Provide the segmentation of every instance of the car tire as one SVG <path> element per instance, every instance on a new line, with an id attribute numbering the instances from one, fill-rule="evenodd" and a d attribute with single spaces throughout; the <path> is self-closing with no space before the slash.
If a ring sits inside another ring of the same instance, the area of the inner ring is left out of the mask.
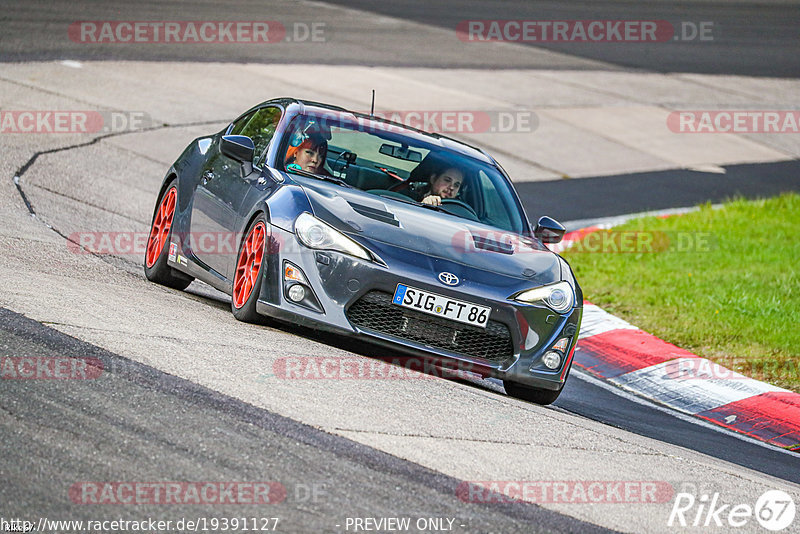
<path id="1" fill-rule="evenodd" d="M 504 380 L 503 382 L 506 393 L 513 397 L 530 402 L 542 405 L 548 405 L 554 402 L 559 396 L 563 389 L 563 385 L 557 390 L 550 390 L 531 387 L 515 382 Z"/>
<path id="2" fill-rule="evenodd" d="M 146 247 L 145 256 L 143 265 L 146 277 L 149 281 L 175 289 L 182 290 L 190 285 L 194 278 L 171 267 L 168 263 L 169 246 L 177 203 L 177 179 L 170 182 L 159 199 L 151 224 L 151 228 Z"/>
<path id="3" fill-rule="evenodd" d="M 268 239 L 267 226 L 265 218 L 263 214 L 256 217 L 248 227 L 244 238 L 240 244 L 235 268 L 231 299 L 231 310 L 236 319 L 244 322 L 255 323 L 262 323 L 266 319 L 257 313 L 256 306 L 262 283 L 263 273 L 266 266 L 266 247 Z"/>

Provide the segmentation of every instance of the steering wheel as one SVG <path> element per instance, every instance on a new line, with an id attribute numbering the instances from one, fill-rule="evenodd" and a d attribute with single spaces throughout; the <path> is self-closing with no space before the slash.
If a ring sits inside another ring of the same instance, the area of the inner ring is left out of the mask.
<path id="1" fill-rule="evenodd" d="M 473 216 L 475 221 L 479 220 L 476 212 L 473 207 L 460 200 L 456 199 L 446 198 L 442 198 L 441 203 L 443 208 L 448 205 L 459 206 L 467 210 L 471 216 Z"/>

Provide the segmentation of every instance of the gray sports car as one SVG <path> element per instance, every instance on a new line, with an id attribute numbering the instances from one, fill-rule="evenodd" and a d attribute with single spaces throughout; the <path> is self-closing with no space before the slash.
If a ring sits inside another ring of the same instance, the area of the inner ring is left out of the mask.
<path id="1" fill-rule="evenodd" d="M 267 317 L 367 339 L 416 356 L 451 362 L 478 374 L 502 379 L 508 394 L 544 405 L 558 398 L 569 373 L 582 317 L 582 292 L 568 264 L 543 244 L 560 242 L 565 227 L 545 216 L 532 228 L 507 174 L 486 152 L 455 140 L 333 106 L 282 97 L 262 103 L 239 116 L 222 131 L 194 140 L 169 169 L 158 194 L 144 264 L 148 280 L 183 290 L 195 277 L 230 295 L 235 318 L 254 322 Z"/>

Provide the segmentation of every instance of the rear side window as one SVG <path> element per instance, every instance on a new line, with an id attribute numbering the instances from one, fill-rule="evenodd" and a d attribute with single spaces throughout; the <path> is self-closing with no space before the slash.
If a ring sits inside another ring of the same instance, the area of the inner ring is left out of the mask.
<path id="1" fill-rule="evenodd" d="M 241 132 L 247 124 L 250 119 L 254 116 L 257 110 L 255 110 L 240 118 L 235 121 L 232 125 L 227 135 L 243 135 Z"/>
<path id="2" fill-rule="evenodd" d="M 255 147 L 253 165 L 259 165 L 262 161 L 266 154 L 266 150 L 275 133 L 275 130 L 281 117 L 281 109 L 274 107 L 265 107 L 257 110 L 236 121 L 230 131 L 230 135 L 241 135 L 249 137 L 253 140 Z"/>

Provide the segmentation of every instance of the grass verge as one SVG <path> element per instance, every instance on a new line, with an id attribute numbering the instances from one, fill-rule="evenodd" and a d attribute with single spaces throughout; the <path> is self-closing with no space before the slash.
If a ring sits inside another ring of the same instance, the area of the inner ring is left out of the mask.
<path id="1" fill-rule="evenodd" d="M 738 372 L 800 393 L 800 220 L 800 195 L 787 193 L 775 198 L 753 201 L 733 200 L 716 209 L 704 204 L 698 211 L 666 218 L 651 217 L 634 220 L 610 230 L 588 235 L 563 255 L 571 265 L 584 291 L 585 298 L 650 333 Z"/>

